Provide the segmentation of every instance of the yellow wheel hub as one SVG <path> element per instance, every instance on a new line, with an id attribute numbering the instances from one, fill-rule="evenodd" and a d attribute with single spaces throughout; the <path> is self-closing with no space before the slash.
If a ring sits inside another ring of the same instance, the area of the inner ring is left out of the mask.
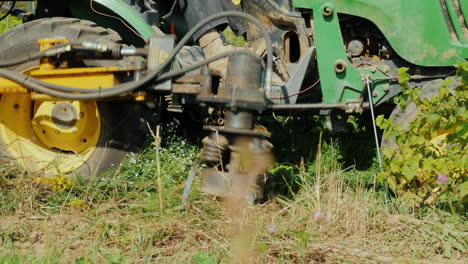
<path id="1" fill-rule="evenodd" d="M 31 101 L 31 94 L 4 94 L 0 99 L 0 140 L 12 158 L 29 167 L 64 173 L 72 172 L 84 164 L 93 153 L 99 140 L 101 126 L 99 112 L 96 102 L 92 101 Z"/>

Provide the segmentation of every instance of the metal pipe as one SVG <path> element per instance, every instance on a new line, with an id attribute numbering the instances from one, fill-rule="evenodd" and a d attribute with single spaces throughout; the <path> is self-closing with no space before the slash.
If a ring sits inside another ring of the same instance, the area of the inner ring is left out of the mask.
<path id="1" fill-rule="evenodd" d="M 451 21 L 451 23 L 456 34 L 458 39 L 459 40 L 463 43 L 465 43 L 468 41 L 465 37 L 460 21 L 458 20 L 458 16 L 454 5 L 453 0 L 445 0 L 445 4 Z"/>
<path id="2" fill-rule="evenodd" d="M 366 77 L 366 83 L 368 94 L 370 107 L 372 120 L 374 135 L 376 147 L 378 158 L 380 168 L 382 168 L 382 160 L 380 152 L 380 148 L 378 138 L 377 129 L 375 121 L 375 116 L 373 106 L 372 91 L 371 93 L 370 81 L 368 77 Z"/>
<path id="3" fill-rule="evenodd" d="M 148 56 L 148 50 L 147 50 L 143 48 L 122 48 L 120 51 L 120 55 L 123 56 Z"/>
<path id="4" fill-rule="evenodd" d="M 318 109 L 316 110 L 325 109 L 341 109 L 345 110 L 347 106 L 346 104 L 330 104 L 316 103 L 314 104 L 277 104 L 271 105 L 267 108 L 269 108 L 273 110 L 311 110 Z"/>
<path id="5" fill-rule="evenodd" d="M 244 129 L 251 130 L 253 126 L 253 115 L 251 112 L 245 111 L 228 111 L 225 116 L 225 123 L 226 127 L 238 129 Z"/>

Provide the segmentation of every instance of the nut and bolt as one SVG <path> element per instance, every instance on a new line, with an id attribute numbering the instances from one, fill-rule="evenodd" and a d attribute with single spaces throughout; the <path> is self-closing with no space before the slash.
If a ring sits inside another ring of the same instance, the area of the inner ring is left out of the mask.
<path id="1" fill-rule="evenodd" d="M 327 7 L 324 7 L 322 12 L 324 16 L 329 16 L 333 14 L 333 8 L 329 6 L 325 6 Z"/>
<path id="2" fill-rule="evenodd" d="M 336 73 L 341 73 L 345 71 L 347 66 L 345 61 L 340 59 L 339 61 L 338 59 L 334 65 L 334 69 Z"/>

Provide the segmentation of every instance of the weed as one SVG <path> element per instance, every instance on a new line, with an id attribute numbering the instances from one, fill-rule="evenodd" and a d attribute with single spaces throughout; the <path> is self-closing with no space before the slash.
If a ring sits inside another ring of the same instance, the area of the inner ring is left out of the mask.
<path id="1" fill-rule="evenodd" d="M 391 198 L 385 206 L 384 195 L 370 177 L 362 177 L 373 172 L 362 172 L 348 166 L 342 151 L 344 142 L 324 133 L 321 141 L 317 130 L 315 142 L 322 142 L 321 147 L 306 151 L 302 160 L 300 151 L 290 163 L 278 164 L 272 171 L 269 184 L 271 201 L 252 208 L 234 208 L 196 192 L 192 196 L 190 208 L 182 206 L 180 196 L 188 169 L 198 153 L 199 147 L 177 137 L 164 134 L 170 128 L 162 126 L 161 171 L 165 201 L 162 214 L 159 209 L 159 190 L 156 177 L 155 149 L 150 145 L 139 154 L 129 156 L 122 166 L 115 171 L 93 177 L 90 181 L 78 180 L 65 191 L 40 188 L 32 179 L 45 176 L 29 172 L 15 166 L 1 166 L 0 180 L 1 190 L 0 263 L 207 263 L 310 263 L 314 262 L 337 263 L 385 263 L 423 261 L 438 263 L 445 262 L 463 262 L 468 245 L 465 218 L 429 207 L 418 210 L 405 206 L 399 198 Z M 201 184 L 198 177 L 195 181 L 194 191 Z M 179 130 L 174 123 L 170 129 Z"/>

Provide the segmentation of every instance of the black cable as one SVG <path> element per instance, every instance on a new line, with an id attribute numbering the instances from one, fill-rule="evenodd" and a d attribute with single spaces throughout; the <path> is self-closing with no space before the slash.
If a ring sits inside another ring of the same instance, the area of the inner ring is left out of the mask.
<path id="1" fill-rule="evenodd" d="M 265 85 L 271 87 L 271 79 L 273 59 L 272 42 L 270 37 L 266 29 L 258 19 L 248 14 L 237 11 L 225 11 L 211 16 L 204 19 L 197 24 L 184 36 L 165 61 L 159 65 L 156 69 L 149 73 L 144 79 L 137 81 L 114 86 L 113 88 L 107 88 L 106 90 L 114 89 L 123 91 L 123 93 L 133 90 L 145 85 L 156 78 L 172 61 L 178 53 L 199 29 L 208 23 L 219 18 L 229 16 L 237 16 L 250 21 L 258 27 L 259 27 L 261 34 L 265 37 L 267 49 L 267 73 L 265 77 Z M 58 90 L 64 90 L 64 86 L 51 85 L 47 84 L 46 87 Z"/>
<path id="2" fill-rule="evenodd" d="M 0 18 L 0 21 L 4 20 L 5 18 L 9 16 L 15 7 L 16 3 L 16 1 L 13 1 L 13 2 L 10 8 L 5 15 Z M 3 3 L 2 1 L 2 7 L 3 5 L 4 1 Z"/>
<path id="3" fill-rule="evenodd" d="M 230 51 L 222 53 L 216 56 L 214 56 L 208 59 L 177 70 L 162 74 L 156 79 L 157 82 L 161 82 L 168 79 L 173 78 L 178 76 L 209 64 L 215 61 L 223 58 L 242 54 L 254 56 L 258 56 L 253 51 L 249 50 L 239 50 L 235 51 Z"/>
<path id="4" fill-rule="evenodd" d="M 171 16 L 174 10 L 178 0 L 174 0 L 173 4 L 169 12 L 160 18 L 163 20 L 165 20 Z"/>
<path id="5" fill-rule="evenodd" d="M 61 43 L 45 50 L 37 52 L 33 54 L 30 54 L 20 58 L 11 60 L 9 61 L 1 61 L 0 64 L 0 68 L 5 67 L 9 67 L 21 64 L 30 61 L 43 58 L 58 55 L 67 52 L 67 50 L 60 50 L 61 48 L 74 45 L 81 45 L 81 43 Z"/>
<path id="6" fill-rule="evenodd" d="M 108 88 L 87 89 L 83 88 L 66 87 L 54 84 L 47 83 L 32 77 L 9 70 L 5 69 L 0 69 L 0 76 L 18 83 L 23 86 L 31 89 L 37 92 L 42 93 L 61 98 L 75 100 L 91 100 L 96 93 L 104 97 L 111 97 L 120 95 L 129 91 L 115 91 Z M 181 69 L 160 75 L 157 79 L 158 82 L 186 73 L 209 64 L 215 61 L 226 57 L 243 54 L 256 56 L 256 55 L 253 51 L 247 50 L 237 50 L 235 51 L 230 51 L 222 53 L 200 62 Z M 71 94 L 74 92 L 79 92 L 82 94 Z M 50 87 L 43 87 L 45 83 Z M 55 86 L 58 89 L 54 89 Z"/>
<path id="7" fill-rule="evenodd" d="M 80 88 L 74 88 L 46 83 L 22 74 L 15 73 L 16 77 L 11 75 L 12 71 L 2 70 L 1 76 L 19 83 L 23 86 L 42 93 L 48 94 L 55 97 L 59 97 L 67 99 L 80 100 L 100 99 L 106 97 L 111 97 L 120 95 L 141 87 L 156 79 L 161 72 L 168 66 L 183 47 L 201 27 L 208 23 L 221 17 L 232 16 L 244 18 L 259 27 L 261 34 L 265 37 L 267 49 L 267 69 L 265 77 L 265 84 L 267 95 L 271 87 L 271 80 L 273 59 L 272 42 L 270 37 L 266 29 L 260 21 L 254 17 L 248 14 L 236 11 L 227 11 L 207 17 L 201 21 L 196 25 L 184 36 L 165 61 L 159 65 L 142 80 L 122 84 L 94 92 L 83 94 L 69 94 L 53 90 L 71 91 L 75 91 Z M 218 59 L 236 54 L 237 53 L 232 51 L 232 55 L 220 54 L 200 63 L 200 67 Z M 23 75 L 22 79 L 17 77 Z M 226 54 L 230 54 L 231 52 L 226 52 Z"/>

